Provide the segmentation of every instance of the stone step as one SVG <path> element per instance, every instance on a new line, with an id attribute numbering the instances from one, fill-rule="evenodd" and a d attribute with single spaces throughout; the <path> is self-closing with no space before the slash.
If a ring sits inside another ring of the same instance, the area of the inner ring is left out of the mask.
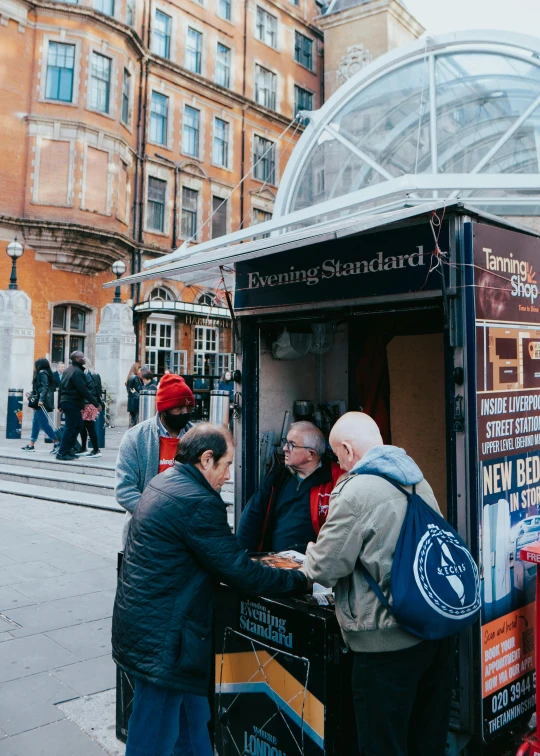
<path id="1" fill-rule="evenodd" d="M 76 491 L 60 488 L 56 488 L 39 485 L 35 485 L 11 481 L 0 479 L 0 493 L 9 494 L 85 507 L 107 510 L 124 514 L 125 510 L 117 504 L 112 496 L 106 496 L 93 493 Z"/>
<path id="2" fill-rule="evenodd" d="M 0 446 L 0 464 L 28 467 L 35 469 L 60 470 L 78 474 L 86 475 L 99 476 L 105 478 L 114 478 L 115 464 L 104 462 L 101 457 L 96 460 L 86 457 L 77 458 L 84 461 L 75 460 L 71 462 L 64 462 L 56 460 L 56 457 L 48 452 L 39 451 L 31 452 L 16 451 L 3 449 Z"/>
<path id="3" fill-rule="evenodd" d="M 97 475 L 81 474 L 63 467 L 53 468 L 32 468 L 16 464 L 0 464 L 0 479 L 32 485 L 70 490 L 74 492 L 85 492 L 112 497 L 114 493 L 114 479 Z"/>

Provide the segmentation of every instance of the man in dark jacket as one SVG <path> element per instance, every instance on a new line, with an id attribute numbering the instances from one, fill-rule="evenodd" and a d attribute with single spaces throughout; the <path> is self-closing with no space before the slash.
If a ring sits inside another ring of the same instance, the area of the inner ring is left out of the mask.
<path id="1" fill-rule="evenodd" d="M 61 441 L 59 450 L 56 459 L 63 461 L 72 461 L 76 457 L 70 453 L 83 426 L 83 421 L 81 412 L 87 402 L 97 407 L 101 407 L 91 392 L 90 392 L 84 377 L 85 355 L 79 351 L 75 351 L 70 355 L 71 365 L 63 371 L 59 393 L 59 405 L 65 417 L 66 425 Z"/>
<path id="2" fill-rule="evenodd" d="M 242 514 L 237 534 L 240 545 L 249 552 L 276 552 L 293 549 L 305 554 L 308 543 L 315 541 L 327 517 L 330 494 L 342 472 L 338 465 L 325 458 L 326 444 L 323 434 L 312 422 L 300 421 L 291 425 L 283 448 L 285 455 L 285 464 L 276 466 L 267 477 L 259 490 L 252 496 Z"/>
<path id="3" fill-rule="evenodd" d="M 212 622 L 215 586 L 220 580 L 245 593 L 267 596 L 306 591 L 308 585 L 299 571 L 274 569 L 251 561 L 239 546 L 227 523 L 226 507 L 219 493 L 220 488 L 230 477 L 229 469 L 233 459 L 233 438 L 226 429 L 204 423 L 194 427 L 181 438 L 174 466 L 151 480 L 134 511 L 124 552 L 113 615 L 112 643 L 114 661 L 136 680 L 133 710 L 129 724 L 126 756 L 170 756 L 177 753 L 187 756 L 213 756 L 207 725 L 210 715 L 207 698 L 210 682 L 212 655 Z"/>

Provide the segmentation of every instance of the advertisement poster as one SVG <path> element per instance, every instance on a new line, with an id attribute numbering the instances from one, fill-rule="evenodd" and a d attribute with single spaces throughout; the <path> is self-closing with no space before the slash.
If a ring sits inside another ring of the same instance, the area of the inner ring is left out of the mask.
<path id="1" fill-rule="evenodd" d="M 532 715 L 535 704 L 534 619 L 536 567 L 519 561 L 519 549 L 540 539 L 540 305 L 536 268 L 540 268 L 540 245 L 538 239 L 475 223 L 474 243 L 477 370 L 477 405 L 479 460 L 479 498 L 482 513 L 480 525 L 480 563 L 482 594 L 482 687 L 484 740 L 488 742 L 499 736 L 519 718 Z"/>

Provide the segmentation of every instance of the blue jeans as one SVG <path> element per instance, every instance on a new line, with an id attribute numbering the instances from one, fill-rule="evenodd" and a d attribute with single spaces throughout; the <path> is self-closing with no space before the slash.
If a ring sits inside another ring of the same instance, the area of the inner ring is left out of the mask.
<path id="1" fill-rule="evenodd" d="M 50 424 L 48 417 L 41 408 L 35 410 L 32 423 L 31 438 L 32 443 L 36 442 L 38 438 L 40 430 L 43 430 L 48 437 L 52 440 L 56 441 L 56 436 L 54 428 Z"/>
<path id="2" fill-rule="evenodd" d="M 214 756 L 207 727 L 210 717 L 209 701 L 203 696 L 181 693 L 135 679 L 135 688 L 133 708 L 128 727 L 128 736 L 126 748 L 126 756 Z"/>

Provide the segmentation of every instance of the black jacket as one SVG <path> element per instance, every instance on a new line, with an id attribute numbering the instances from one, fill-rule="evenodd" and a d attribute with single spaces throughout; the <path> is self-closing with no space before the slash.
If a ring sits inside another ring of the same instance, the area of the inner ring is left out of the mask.
<path id="1" fill-rule="evenodd" d="M 102 404 L 102 400 L 103 392 L 101 379 L 99 374 L 91 370 L 87 369 L 84 374 L 84 378 L 88 389 L 94 398 L 94 404 Z"/>
<path id="2" fill-rule="evenodd" d="M 54 381 L 50 379 L 48 373 L 44 370 L 40 370 L 33 380 L 33 391 L 38 395 L 38 399 L 44 406 L 47 411 L 50 412 L 54 410 L 54 394 L 55 388 Z"/>
<path id="3" fill-rule="evenodd" d="M 87 403 L 98 405 L 98 403 L 89 389 L 85 380 L 84 371 L 84 367 L 77 364 L 71 364 L 63 371 L 59 392 L 59 405 L 71 404 L 83 408 Z"/>
<path id="4" fill-rule="evenodd" d="M 128 398 L 127 407 L 129 413 L 138 413 L 139 409 L 139 392 L 142 387 L 142 380 L 136 375 L 132 375 L 129 379 L 126 385 Z"/>
<path id="5" fill-rule="evenodd" d="M 202 474 L 193 466 L 176 463 L 173 467 L 153 478 L 145 490 L 135 510 L 130 526 L 120 573 L 113 615 L 112 640 L 114 661 L 129 674 L 159 686 L 204 696 L 208 694 L 212 656 L 212 629 L 215 587 L 219 580 L 246 594 L 267 596 L 306 591 L 305 575 L 297 571 L 277 570 L 252 561 L 239 546 L 227 522 L 226 507 L 219 494 L 211 488 Z"/>

